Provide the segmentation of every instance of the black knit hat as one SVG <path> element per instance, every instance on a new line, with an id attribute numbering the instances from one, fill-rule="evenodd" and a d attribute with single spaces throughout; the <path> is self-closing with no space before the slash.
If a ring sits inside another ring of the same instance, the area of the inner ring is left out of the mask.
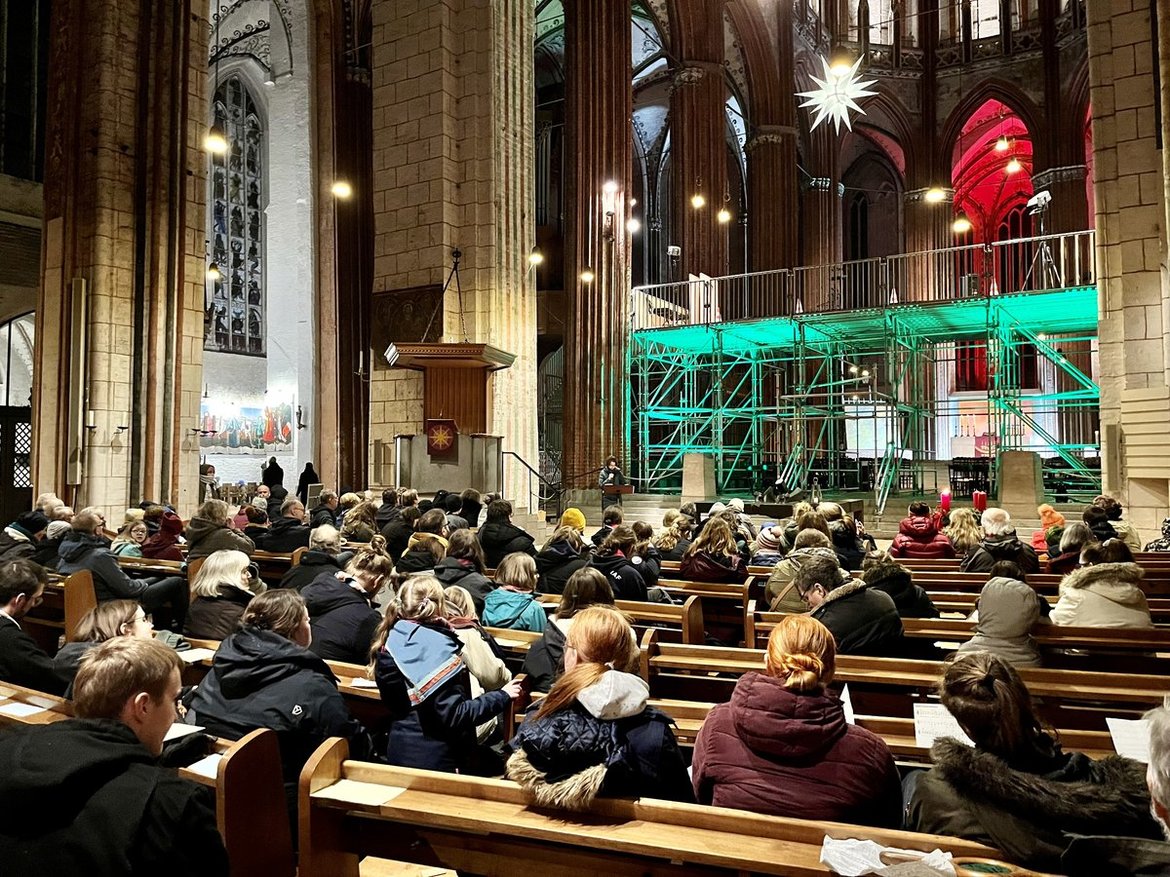
<path id="1" fill-rule="evenodd" d="M 23 513 L 15 519 L 14 526 L 32 536 L 45 530 L 49 524 L 49 520 L 42 512 L 34 510 Z"/>

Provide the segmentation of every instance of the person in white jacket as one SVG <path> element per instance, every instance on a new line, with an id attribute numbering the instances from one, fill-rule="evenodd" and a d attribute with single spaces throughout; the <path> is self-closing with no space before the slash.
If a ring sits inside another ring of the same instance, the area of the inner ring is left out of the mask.
<path id="1" fill-rule="evenodd" d="M 1109 539 L 1103 545 L 1091 544 L 1084 547 L 1081 556 L 1081 567 L 1068 575 L 1061 582 L 1059 599 L 1051 614 L 1051 621 L 1059 625 L 1109 628 L 1153 628 L 1146 597 L 1141 587 L 1144 572 L 1133 560 L 1133 556 L 1126 544 L 1118 539 Z"/>

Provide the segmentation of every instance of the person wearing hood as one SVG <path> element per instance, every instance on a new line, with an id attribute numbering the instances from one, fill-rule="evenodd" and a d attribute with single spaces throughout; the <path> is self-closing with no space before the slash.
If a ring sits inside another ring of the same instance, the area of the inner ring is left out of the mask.
<path id="1" fill-rule="evenodd" d="M 691 536 L 693 530 L 694 522 L 692 518 L 680 513 L 653 541 L 658 550 L 663 561 L 680 562 L 692 543 Z"/>
<path id="2" fill-rule="evenodd" d="M 1031 630 L 1042 618 L 1041 603 L 1046 603 L 1033 589 L 1018 577 L 1024 575 L 1017 568 L 1011 569 L 1010 561 L 997 566 L 988 582 L 983 586 L 976 604 L 977 618 L 974 637 L 959 646 L 955 654 L 961 655 L 984 651 L 995 654 L 1017 667 L 1039 667 L 1042 662 L 1040 650 L 1031 635 Z"/>
<path id="3" fill-rule="evenodd" d="M 407 549 L 395 563 L 398 572 L 403 575 L 409 575 L 424 572 L 432 574 L 436 567 L 445 557 L 448 545 L 445 513 L 439 509 L 432 509 L 421 516 L 416 525 L 416 530 L 410 537 L 407 544 Z"/>
<path id="4" fill-rule="evenodd" d="M 375 522 L 379 532 L 400 515 L 399 497 L 397 490 L 393 488 L 388 488 L 382 491 L 382 501 L 375 514 Z"/>
<path id="5" fill-rule="evenodd" d="M 4 562 L 0 567 L 0 680 L 57 695 L 63 694 L 67 685 L 67 677 L 29 634 L 23 629 L 22 621 L 28 612 L 41 604 L 47 574 L 28 559 Z"/>
<path id="6" fill-rule="evenodd" d="M 472 600 L 476 616 L 482 617 L 485 597 L 495 587 L 494 583 L 483 574 L 486 569 L 483 552 L 477 537 L 470 529 L 458 530 L 450 536 L 446 555 L 435 568 L 434 574 L 445 587 L 459 586 L 468 592 Z"/>
<path id="7" fill-rule="evenodd" d="M 174 630 L 182 631 L 189 602 L 189 584 L 184 576 L 173 576 L 157 579 L 136 579 L 128 576 L 109 549 L 109 541 L 102 535 L 105 519 L 96 509 L 86 508 L 77 514 L 71 524 L 71 531 L 62 542 L 59 551 L 58 572 L 66 576 L 81 570 L 89 570 L 93 576 L 95 592 L 98 602 L 119 599 L 137 600 L 149 614 L 167 604 L 171 610 L 171 623 Z"/>
<path id="8" fill-rule="evenodd" d="M 37 544 L 43 540 L 50 521 L 41 511 L 31 511 L 22 513 L 0 533 L 0 562 L 22 559 L 34 560 Z"/>
<path id="9" fill-rule="evenodd" d="M 29 725 L 7 730 L 0 737 L 0 807 L 5 815 L 0 825 L 0 866 L 7 877 L 78 874 L 111 875 L 198 875 L 202 877 L 228 877 L 230 864 L 217 825 L 211 791 L 159 765 L 165 735 L 175 720 L 182 662 L 173 650 L 156 641 L 119 636 L 92 649 L 78 673 L 73 705 L 75 718 L 44 725 Z"/>
<path id="10" fill-rule="evenodd" d="M 940 531 L 937 520 L 932 514 L 928 503 L 917 501 L 910 504 L 907 517 L 900 522 L 898 534 L 894 538 L 888 554 L 896 558 L 955 558 L 956 552 L 948 537 Z"/>
<path id="11" fill-rule="evenodd" d="M 286 589 L 273 589 L 251 600 L 243 614 L 240 629 L 223 640 L 213 659 L 210 671 L 193 693 L 185 720 L 189 724 L 200 725 L 213 735 L 236 741 L 256 729 L 269 728 L 277 733 L 280 743 L 283 779 L 290 806 L 290 817 L 295 816 L 297 781 L 305 761 L 329 737 L 349 738 L 352 758 L 363 758 L 368 751 L 362 726 L 351 717 L 335 677 L 323 659 L 309 650 L 312 638 L 309 616 L 301 596 Z"/>
<path id="12" fill-rule="evenodd" d="M 1142 546 L 1142 540 L 1135 526 L 1130 522 L 1123 519 L 1123 506 L 1114 498 L 1107 495 L 1100 495 L 1094 498 L 1092 505 L 1105 511 L 1108 522 L 1119 538 L 1134 552 L 1140 551 Z"/>
<path id="13" fill-rule="evenodd" d="M 829 559 L 838 568 L 837 580 L 833 587 L 843 585 L 852 580 L 850 574 L 841 568 L 838 556 L 832 547 L 830 538 L 822 531 L 810 528 L 801 531 L 793 540 L 794 547 L 773 569 L 766 583 L 765 589 L 768 611 L 798 614 L 808 611 L 808 606 L 795 588 L 794 582 L 797 574 L 806 562 L 814 558 Z"/>
<path id="14" fill-rule="evenodd" d="M 518 783 L 535 806 L 579 810 L 587 809 L 597 797 L 651 798 L 692 803 L 695 798 L 685 763 L 672 730 L 673 720 L 648 704 L 649 690 L 646 682 L 631 672 L 637 667 L 639 652 L 629 623 L 621 613 L 611 607 L 593 606 L 576 615 L 567 636 L 564 654 L 565 671 L 538 708 L 525 719 L 512 741 L 505 776 Z"/>
<path id="15" fill-rule="evenodd" d="M 534 559 L 526 554 L 516 552 L 505 556 L 496 570 L 495 580 L 497 587 L 486 595 L 484 602 L 483 622 L 486 626 L 540 632 L 545 628 L 547 618 L 544 608 L 535 598 L 536 568 Z"/>
<path id="16" fill-rule="evenodd" d="M 141 549 L 144 558 L 163 560 L 183 561 L 184 557 L 179 547 L 179 540 L 184 532 L 184 525 L 182 519 L 172 510 L 164 508 L 158 519 L 158 530 L 143 543 Z"/>
<path id="17" fill-rule="evenodd" d="M 250 556 L 256 547 L 252 540 L 231 526 L 229 508 L 226 502 L 218 499 L 211 499 L 201 505 L 186 527 L 186 538 L 188 543 L 187 560 L 210 556 L 215 551 L 228 550 L 238 551 Z"/>
<path id="18" fill-rule="evenodd" d="M 838 584 L 840 566 L 824 558 L 812 558 L 803 565 L 794 580 L 796 589 L 811 612 L 811 616 L 824 624 L 834 636 L 838 653 L 879 656 L 902 655 L 905 648 L 902 623 L 892 597 L 860 580 L 852 580 L 844 584 Z"/>
<path id="19" fill-rule="evenodd" d="M 1153 624 L 1145 594 L 1141 587 L 1144 571 L 1133 560 L 1133 556 L 1124 542 L 1114 539 L 1102 545 L 1092 544 L 1083 548 L 1079 568 L 1070 573 L 1061 581 L 1058 601 L 1051 613 L 1051 622 L 1060 625 L 1109 628 L 1153 628 Z"/>
<path id="20" fill-rule="evenodd" d="M 263 550 L 275 553 L 291 553 L 302 547 L 308 547 L 310 536 L 310 530 L 305 521 L 306 514 L 304 506 L 296 496 L 287 498 L 280 504 L 279 517 L 272 521 L 262 544 L 258 546 Z"/>
<path id="21" fill-rule="evenodd" d="M 308 504 L 308 492 L 311 485 L 322 483 L 320 478 L 315 469 L 312 462 L 308 462 L 299 477 L 296 495 L 300 500 L 303 506 Z M 283 479 L 283 473 L 281 473 L 281 482 Z"/>
<path id="22" fill-rule="evenodd" d="M 310 530 L 310 539 L 308 550 L 302 554 L 299 563 L 283 574 L 279 586 L 300 592 L 309 584 L 324 574 L 329 575 L 342 571 L 352 554 L 341 552 L 341 538 L 337 528 L 327 525 Z"/>
<path id="23" fill-rule="evenodd" d="M 547 692 L 564 671 L 563 655 L 566 637 L 577 614 L 593 605 L 614 606 L 614 595 L 606 576 L 595 568 L 585 567 L 575 572 L 567 582 L 559 604 L 542 633 L 541 639 L 532 643 L 526 653 L 522 671 L 526 675 L 529 691 Z"/>
<path id="24" fill-rule="evenodd" d="M 386 540 L 388 552 L 396 564 L 407 550 L 410 540 L 415 531 L 415 526 L 422 516 L 422 512 L 414 504 L 402 508 L 400 514 L 389 524 L 383 528 L 382 535 Z"/>
<path id="25" fill-rule="evenodd" d="M 1050 505 L 1046 503 L 1037 507 L 1037 513 L 1042 526 L 1032 534 L 1031 545 L 1038 554 L 1046 553 L 1050 555 L 1054 553 L 1054 547 L 1048 533 L 1055 527 L 1062 533 L 1066 523 L 1065 516 Z M 1059 542 L 1059 535 L 1055 541 Z"/>
<path id="26" fill-rule="evenodd" d="M 375 682 L 393 720 L 386 755 L 389 764 L 423 769 L 476 774 L 496 773 L 497 761 L 478 745 L 477 728 L 504 713 L 522 691 L 515 679 L 495 690 L 473 697 L 470 670 L 460 654 L 463 648 L 460 638 L 447 621 L 444 592 L 441 583 L 432 576 L 419 575 L 406 580 L 389 606 L 375 638 L 372 657 Z"/>
<path id="27" fill-rule="evenodd" d="M 616 526 L 588 560 L 588 567 L 594 568 L 607 577 L 616 599 L 621 600 L 648 601 L 648 586 L 641 570 L 640 558 L 631 557 L 636 540 L 636 536 L 631 526 L 623 525 Z"/>
<path id="28" fill-rule="evenodd" d="M 538 576 L 537 591 L 546 594 L 561 594 L 571 576 L 588 563 L 589 559 L 587 546 L 579 529 L 568 525 L 563 525 L 553 532 L 535 559 Z"/>
<path id="29" fill-rule="evenodd" d="M 1016 563 L 1024 573 L 1037 572 L 1040 566 L 1036 553 L 1030 546 L 1019 542 L 1008 511 L 998 508 L 988 508 L 982 513 L 981 520 L 984 536 L 979 545 L 972 549 L 961 561 L 960 570 L 964 572 L 988 572 L 997 561 L 1008 560 Z"/>
<path id="30" fill-rule="evenodd" d="M 185 636 L 198 639 L 223 640 L 239 628 L 240 620 L 253 597 L 265 591 L 267 587 L 255 574 L 249 556 L 240 551 L 222 550 L 214 553 L 204 560 L 191 586 L 192 599 L 183 631 Z"/>
<path id="31" fill-rule="evenodd" d="M 278 464 L 276 456 L 272 456 L 267 462 L 261 464 L 262 476 L 261 482 L 271 488 L 278 486 L 283 486 L 284 473 L 282 467 Z M 308 474 L 312 464 L 311 463 L 306 466 L 306 474 Z"/>
<path id="32" fill-rule="evenodd" d="M 461 505 L 458 515 L 467 521 L 470 528 L 477 529 L 482 512 L 482 497 L 479 491 L 469 488 L 460 493 Z"/>
<path id="33" fill-rule="evenodd" d="M 690 581 L 705 582 L 742 583 L 748 578 L 747 566 L 737 546 L 733 532 L 727 522 L 719 517 L 712 517 L 684 554 L 680 567 L 682 577 Z"/>
<path id="34" fill-rule="evenodd" d="M 275 521 L 282 516 L 282 509 L 289 498 L 289 493 L 283 486 L 279 485 L 269 488 L 269 497 L 264 505 L 268 516 L 269 521 Z M 305 500 L 299 500 L 303 509 L 305 504 Z M 299 499 L 296 495 L 290 498 Z"/>
<path id="35" fill-rule="evenodd" d="M 311 651 L 325 659 L 359 664 L 366 663 L 381 617 L 373 600 L 394 571 L 393 564 L 384 550 L 385 543 L 380 535 L 374 537 L 369 546 L 356 551 L 343 572 L 324 572 L 301 592 L 309 613 L 312 631 Z"/>
<path id="36" fill-rule="evenodd" d="M 534 557 L 537 553 L 532 535 L 511 523 L 512 507 L 508 500 L 498 499 L 490 503 L 487 508 L 485 524 L 479 529 L 478 535 L 488 568 L 496 568 L 506 555 L 516 552 L 523 552 Z"/>
<path id="37" fill-rule="evenodd" d="M 1025 684 L 1009 661 L 987 651 L 964 655 L 946 667 L 940 686 L 941 700 L 973 743 L 973 747 L 948 737 L 936 741 L 931 750 L 933 768 L 907 777 L 906 829 L 982 842 L 1002 852 L 1005 859 L 1029 869 L 1064 873 L 1059 860 L 1073 835 L 1107 835 L 1154 838 L 1161 836 L 1151 813 L 1145 765 L 1114 754 L 1094 761 L 1082 753 L 1067 753 L 1042 727 Z"/>
<path id="38" fill-rule="evenodd" d="M 782 549 L 782 531 L 777 527 L 766 526 L 760 530 L 753 546 L 750 565 L 755 566 L 774 566 L 782 560 L 784 556 Z"/>
<path id="39" fill-rule="evenodd" d="M 937 618 L 941 615 L 925 590 L 919 586 L 913 584 L 913 574 L 911 570 L 895 561 L 890 556 L 877 556 L 866 561 L 860 579 L 879 591 L 885 592 L 892 598 L 900 618 Z"/>
<path id="40" fill-rule="evenodd" d="M 847 721 L 841 701 L 825 689 L 834 676 L 836 650 L 832 635 L 822 623 L 808 616 L 785 616 L 771 632 L 765 657 L 765 673 L 746 672 L 736 684 L 730 702 L 712 708 L 696 738 L 692 762 L 692 779 L 697 802 L 762 814 L 893 828 L 900 827 L 902 816 L 902 791 L 893 756 L 881 737 Z"/>

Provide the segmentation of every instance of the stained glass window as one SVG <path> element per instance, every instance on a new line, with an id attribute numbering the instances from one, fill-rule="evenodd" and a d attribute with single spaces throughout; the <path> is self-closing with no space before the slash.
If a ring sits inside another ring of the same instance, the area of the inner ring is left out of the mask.
<path id="1" fill-rule="evenodd" d="M 265 350 L 265 302 L 263 194 L 265 173 L 264 128 L 254 100 L 240 77 L 232 74 L 221 82 L 214 95 L 214 120 L 225 134 L 229 147 L 226 153 L 212 156 L 210 169 L 209 236 L 211 259 L 219 269 L 219 279 L 208 278 L 205 320 L 205 350 L 264 356 Z"/>

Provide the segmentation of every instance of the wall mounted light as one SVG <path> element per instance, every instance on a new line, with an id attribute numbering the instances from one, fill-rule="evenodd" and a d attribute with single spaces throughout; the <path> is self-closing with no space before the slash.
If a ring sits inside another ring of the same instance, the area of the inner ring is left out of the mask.
<path id="1" fill-rule="evenodd" d="M 528 256 L 528 261 L 529 265 L 535 267 L 541 265 L 544 261 L 544 254 L 536 247 L 534 247 Z"/>
<path id="2" fill-rule="evenodd" d="M 940 187 L 935 186 L 928 189 L 924 195 L 924 200 L 928 203 L 935 204 L 940 203 L 946 199 L 946 192 Z"/>
<path id="3" fill-rule="evenodd" d="M 641 229 L 641 222 L 635 217 L 631 217 L 627 222 L 626 227 L 629 234 L 633 235 L 638 233 Z"/>
<path id="4" fill-rule="evenodd" d="M 962 235 L 970 232 L 973 226 L 965 212 L 960 212 L 954 219 L 952 226 L 953 233 Z"/>
<path id="5" fill-rule="evenodd" d="M 595 273 L 591 267 L 586 267 L 581 272 L 579 276 L 582 283 L 587 284 L 592 284 L 596 278 Z"/>
<path id="6" fill-rule="evenodd" d="M 342 180 L 337 180 L 332 184 L 331 191 L 334 196 L 339 199 L 346 200 L 352 197 L 353 193 L 352 185 L 348 181 Z"/>

